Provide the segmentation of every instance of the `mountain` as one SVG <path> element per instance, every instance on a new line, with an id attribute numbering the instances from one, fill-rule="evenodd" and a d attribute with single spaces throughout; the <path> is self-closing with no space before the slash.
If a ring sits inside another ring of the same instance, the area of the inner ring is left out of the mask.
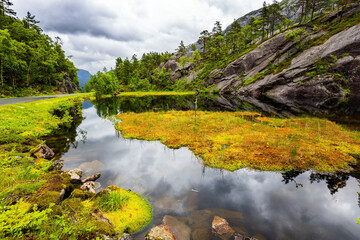
<path id="1" fill-rule="evenodd" d="M 288 19 L 294 22 L 299 22 L 297 21 L 301 13 L 301 9 L 300 8 L 293 11 L 295 8 L 295 4 L 293 3 L 288 3 L 290 2 L 285 0 L 280 3 L 281 7 L 282 5 L 281 15 L 285 16 Z M 261 16 L 261 8 L 257 10 L 255 10 L 237 19 L 236 21 L 243 27 L 247 25 L 252 17 L 257 18 Z M 226 34 L 231 29 L 231 25 L 227 26 L 224 32 Z"/>
<path id="2" fill-rule="evenodd" d="M 79 84 L 82 89 L 83 89 L 88 80 L 90 80 L 91 75 L 88 71 L 80 69 L 80 70 L 77 71 L 77 75 L 79 80 Z"/>

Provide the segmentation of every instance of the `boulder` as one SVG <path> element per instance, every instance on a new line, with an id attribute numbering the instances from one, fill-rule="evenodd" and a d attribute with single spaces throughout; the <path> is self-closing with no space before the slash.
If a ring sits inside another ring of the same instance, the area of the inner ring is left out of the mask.
<path id="1" fill-rule="evenodd" d="M 217 237 L 223 240 L 229 240 L 229 239 L 234 237 L 235 231 L 231 228 L 226 220 L 217 216 L 215 216 L 212 223 L 212 233 Z"/>
<path id="2" fill-rule="evenodd" d="M 80 169 L 73 169 L 75 170 L 66 171 L 66 173 L 70 175 L 71 181 L 71 183 L 75 184 L 79 184 L 83 182 L 81 180 L 82 170 Z"/>
<path id="3" fill-rule="evenodd" d="M 96 186 L 95 182 L 91 181 L 88 181 L 86 182 L 82 185 L 80 189 L 86 192 L 95 193 L 96 193 Z"/>
<path id="4" fill-rule="evenodd" d="M 87 183 L 85 182 L 93 181 L 93 182 L 100 178 L 102 176 L 100 175 L 102 174 L 98 173 L 96 174 L 95 174 L 86 178 L 82 180 L 82 183 Z"/>
<path id="5" fill-rule="evenodd" d="M 46 144 L 42 144 L 38 146 L 39 151 L 33 154 L 38 158 L 50 159 L 52 158 L 56 155 L 55 154 Z"/>

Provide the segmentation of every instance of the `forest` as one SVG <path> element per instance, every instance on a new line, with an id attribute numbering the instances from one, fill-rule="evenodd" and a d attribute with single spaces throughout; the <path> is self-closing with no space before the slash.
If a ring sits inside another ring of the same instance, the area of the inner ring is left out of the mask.
<path id="1" fill-rule="evenodd" d="M 79 85 L 76 73 L 76 68 L 71 60 L 65 54 L 62 48 L 62 42 L 60 38 L 56 36 L 55 40 L 43 33 L 43 30 L 38 26 L 39 22 L 29 11 L 23 19 L 18 18 L 16 12 L 12 9 L 13 3 L 8 0 L 1 0 L 0 5 L 0 96 L 13 96 L 32 95 L 37 93 L 55 90 L 60 82 L 62 82 L 65 76 L 69 77 L 75 85 Z"/>
<path id="2" fill-rule="evenodd" d="M 223 67 L 248 52 L 255 48 L 263 42 L 277 34 L 295 27 L 304 26 L 309 26 L 313 28 L 319 28 L 313 22 L 316 18 L 320 17 L 329 12 L 353 2 L 358 2 L 358 0 L 334 0 L 330 1 L 318 0 L 286 0 L 279 2 L 275 0 L 270 4 L 264 2 L 258 17 L 251 17 L 246 26 L 242 26 L 238 21 L 234 21 L 229 28 L 225 32 L 220 21 L 216 21 L 212 30 L 203 30 L 200 35 L 196 43 L 186 46 L 182 40 L 175 53 L 161 53 L 151 52 L 143 55 L 140 59 L 134 54 L 131 59 L 120 57 L 116 59 L 115 68 L 109 71 L 105 69 L 92 77 L 85 89 L 87 91 L 95 90 L 98 94 L 115 94 L 122 91 L 182 91 L 206 88 L 205 80 L 213 69 Z M 170 60 L 176 60 L 177 69 L 180 73 L 180 76 L 173 73 L 172 69 L 166 67 L 161 63 L 165 63 Z M 295 31 L 286 36 L 293 41 L 299 40 L 302 35 L 307 34 L 303 31 Z M 195 79 L 191 80 L 181 77 L 182 73 L 189 70 L 198 73 Z M 303 46 L 299 46 L 299 51 L 301 51 Z"/>

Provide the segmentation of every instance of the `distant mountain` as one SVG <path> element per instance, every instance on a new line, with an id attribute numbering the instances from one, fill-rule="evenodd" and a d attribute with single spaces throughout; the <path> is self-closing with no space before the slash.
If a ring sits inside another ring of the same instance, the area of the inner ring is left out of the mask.
<path id="1" fill-rule="evenodd" d="M 79 80 L 79 84 L 82 89 L 83 89 L 88 80 L 90 80 L 91 75 L 88 71 L 80 69 L 80 70 L 77 71 L 78 78 Z"/>

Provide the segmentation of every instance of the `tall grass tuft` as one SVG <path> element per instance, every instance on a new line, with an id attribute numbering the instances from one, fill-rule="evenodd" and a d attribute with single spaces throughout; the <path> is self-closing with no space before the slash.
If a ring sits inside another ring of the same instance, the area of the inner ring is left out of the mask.
<path id="1" fill-rule="evenodd" d="M 125 205 L 126 205 L 129 199 L 129 196 L 126 195 L 117 190 L 118 191 L 112 191 L 109 193 L 104 194 L 99 198 L 98 203 L 100 208 L 104 211 L 114 211 L 120 209 Z"/>

